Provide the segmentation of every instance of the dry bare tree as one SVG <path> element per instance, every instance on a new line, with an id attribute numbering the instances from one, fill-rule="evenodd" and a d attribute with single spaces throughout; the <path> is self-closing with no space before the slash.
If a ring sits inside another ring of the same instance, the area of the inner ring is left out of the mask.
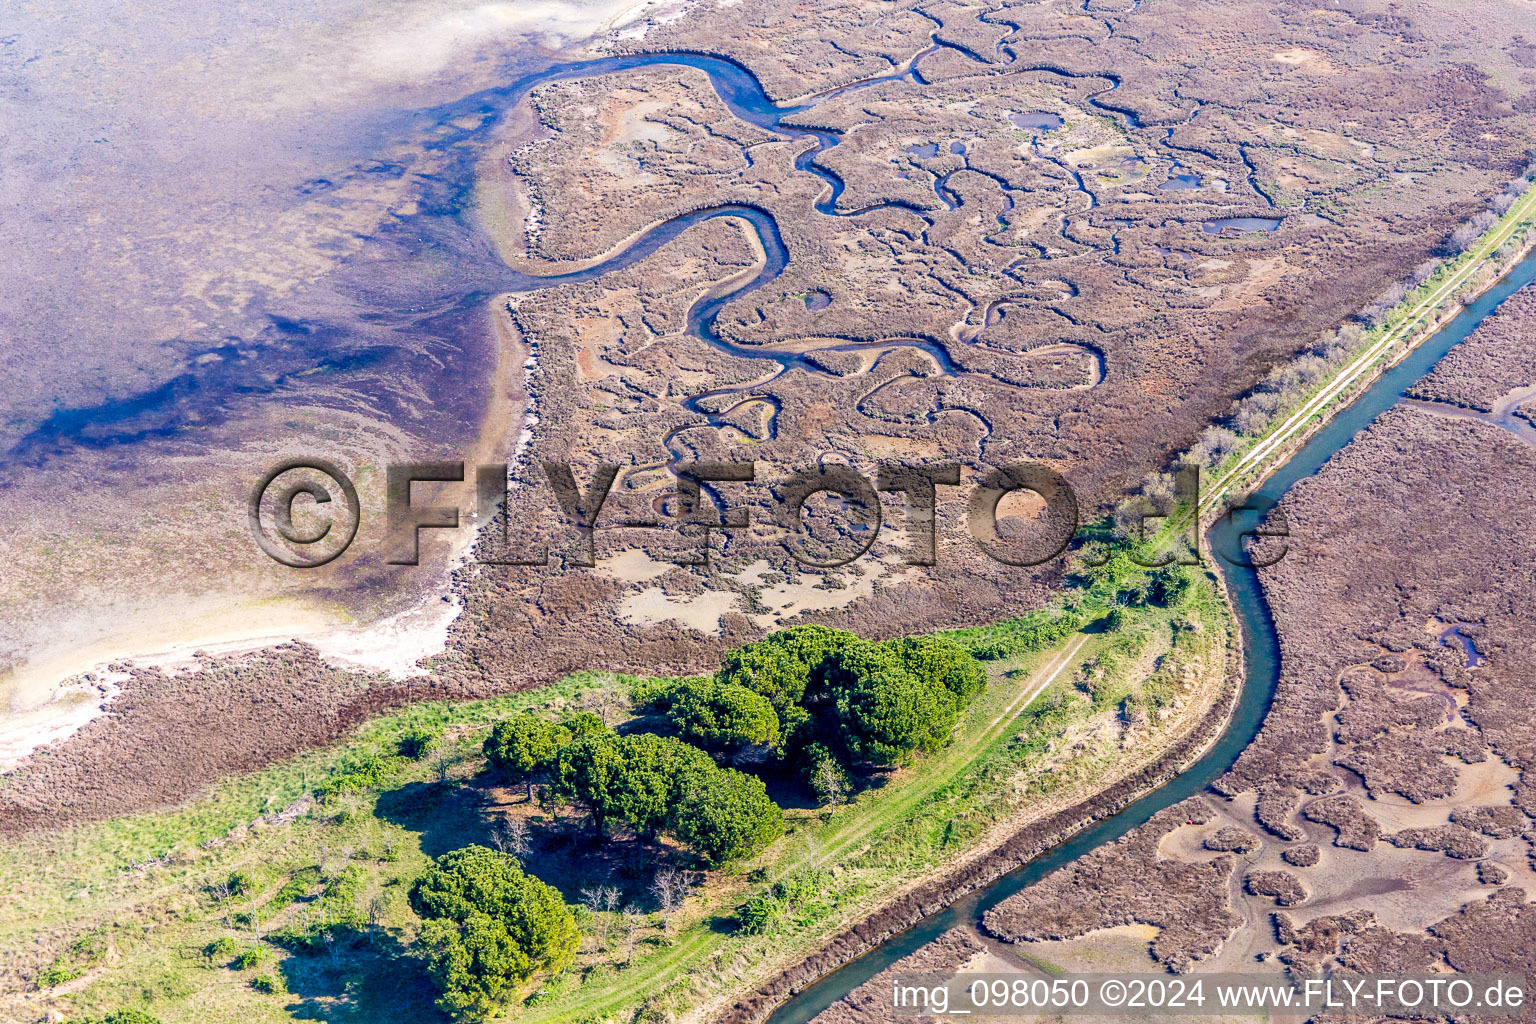
<path id="1" fill-rule="evenodd" d="M 622 917 L 625 929 L 625 960 L 627 964 L 633 957 L 633 951 L 638 934 L 643 924 L 644 912 L 632 904 L 624 907 L 622 911 Z"/>
<path id="2" fill-rule="evenodd" d="M 219 904 L 222 912 L 225 928 L 231 927 L 230 914 L 230 907 L 234 891 L 228 879 L 210 883 L 208 889 Z"/>
<path id="3" fill-rule="evenodd" d="M 667 868 L 657 872 L 651 887 L 652 894 L 656 897 L 663 919 L 663 929 L 666 933 L 670 928 L 670 918 L 682 904 L 687 895 L 688 883 L 686 877 L 680 872 L 672 868 Z"/>
<path id="4" fill-rule="evenodd" d="M 825 797 L 827 804 L 835 806 L 841 803 L 845 795 L 842 774 L 835 762 L 829 759 L 822 761 L 813 778 L 813 787 Z"/>
<path id="5" fill-rule="evenodd" d="M 498 832 L 502 844 L 501 849 L 520 861 L 529 853 L 531 846 L 531 835 L 528 821 L 523 818 L 510 818 L 503 822 Z"/>
<path id="6" fill-rule="evenodd" d="M 388 903 L 384 896 L 381 894 L 376 896 L 370 901 L 367 912 L 367 917 L 370 930 L 370 944 L 376 944 L 377 936 L 388 908 Z"/>
<path id="7" fill-rule="evenodd" d="M 592 914 L 596 927 L 597 949 L 602 952 L 605 942 L 605 922 L 601 915 L 603 899 L 603 887 L 585 887 L 580 890 L 581 903 Z"/>
<path id="8" fill-rule="evenodd" d="M 433 760 L 433 769 L 439 786 L 446 787 L 449 780 L 449 772 L 456 759 L 454 753 L 449 749 L 441 749 Z"/>
<path id="9" fill-rule="evenodd" d="M 612 886 L 606 886 L 601 889 L 600 901 L 604 916 L 601 928 L 602 941 L 606 949 L 606 934 L 614 912 L 619 908 L 621 897 L 620 890 Z"/>

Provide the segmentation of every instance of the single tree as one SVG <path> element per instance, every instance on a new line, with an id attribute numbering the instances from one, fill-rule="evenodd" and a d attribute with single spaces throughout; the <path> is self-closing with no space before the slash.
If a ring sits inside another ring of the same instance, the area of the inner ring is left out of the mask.
<path id="1" fill-rule="evenodd" d="M 533 787 L 536 776 L 545 771 L 556 752 L 558 727 L 532 714 L 521 713 L 496 724 L 482 747 L 491 765 L 512 781 L 525 783 L 527 799 L 531 802 L 534 794 Z"/>
<path id="2" fill-rule="evenodd" d="M 706 678 L 680 687 L 675 691 L 668 718 L 684 739 L 718 752 L 727 753 L 748 745 L 775 745 L 781 736 L 779 718 L 768 698 L 744 686 Z"/>
<path id="3" fill-rule="evenodd" d="M 593 924 L 597 932 L 597 950 L 602 951 L 605 947 L 605 921 L 601 916 L 603 904 L 603 889 L 599 887 L 583 887 L 580 891 L 581 904 L 589 911 L 593 919 Z"/>
<path id="4" fill-rule="evenodd" d="M 588 734 L 561 748 L 555 757 L 550 784 L 546 795 L 552 801 L 580 806 L 589 812 L 598 835 L 605 835 L 609 817 L 623 816 L 627 804 L 632 808 L 636 802 L 636 791 L 626 744 L 615 734 L 605 732 Z"/>
<path id="5" fill-rule="evenodd" d="M 688 886 L 687 878 L 680 872 L 672 868 L 664 868 L 655 874 L 651 887 L 651 891 L 656 900 L 663 919 L 663 931 L 669 931 L 671 917 L 679 909 L 686 897 Z"/>
<path id="6" fill-rule="evenodd" d="M 753 856 L 784 833 L 783 811 L 768 797 L 763 780 L 734 770 L 722 769 L 711 774 L 704 784 L 695 786 L 682 796 L 671 816 L 670 832 L 716 866 Z"/>
<path id="7" fill-rule="evenodd" d="M 425 920 L 419 934 L 429 972 L 441 992 L 439 1006 L 451 1015 L 475 1020 L 495 1012 L 516 989 L 538 973 L 562 970 L 574 960 L 580 936 L 572 914 L 556 889 L 525 873 L 510 856 L 479 846 L 470 846 L 444 854 L 414 883 L 410 895 L 411 907 Z"/>
<path id="8" fill-rule="evenodd" d="M 506 819 L 491 832 L 492 843 L 499 852 L 506 853 L 521 862 L 531 849 L 531 831 L 526 818 L 514 817 Z"/>
<path id="9" fill-rule="evenodd" d="M 847 775 L 834 758 L 828 757 L 818 761 L 810 784 L 822 805 L 835 806 L 841 803 L 846 795 L 848 787 Z"/>
<path id="10" fill-rule="evenodd" d="M 633 950 L 644 919 L 644 912 L 634 905 L 628 905 L 623 908 L 622 917 L 625 930 L 625 952 L 626 964 L 633 959 Z"/>

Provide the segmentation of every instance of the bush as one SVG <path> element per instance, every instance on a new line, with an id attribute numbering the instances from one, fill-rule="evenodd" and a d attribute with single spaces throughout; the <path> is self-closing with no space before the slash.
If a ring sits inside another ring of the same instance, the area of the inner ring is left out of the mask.
<path id="1" fill-rule="evenodd" d="M 478 1019 L 495 1012 L 517 988 L 538 973 L 558 971 L 573 963 L 580 938 L 573 914 L 556 889 L 523 872 L 513 857 L 478 846 L 469 846 L 443 855 L 412 885 L 410 905 L 425 920 L 419 936 L 429 972 L 440 991 L 439 1007 L 454 1017 Z"/>
<path id="2" fill-rule="evenodd" d="M 357 902 L 366 887 L 367 876 L 361 865 L 349 864 L 344 870 L 328 879 L 315 906 L 323 919 L 336 924 L 357 925 L 362 924 L 363 914 Z"/>
<path id="3" fill-rule="evenodd" d="M 298 871 L 283 885 L 268 904 L 266 908 L 269 916 L 278 912 L 307 895 L 321 883 L 319 866 L 309 866 Z"/>
<path id="4" fill-rule="evenodd" d="M 261 882 L 254 873 L 244 870 L 239 870 L 232 873 L 229 877 L 227 883 L 231 896 L 249 897 L 258 891 L 261 887 Z"/>
<path id="5" fill-rule="evenodd" d="M 286 987 L 283 981 L 279 976 L 269 973 L 263 973 L 253 978 L 250 983 L 252 988 L 263 994 L 282 994 L 286 992 Z"/>
<path id="6" fill-rule="evenodd" d="M 771 930 L 781 920 L 785 910 L 784 902 L 771 893 L 763 892 L 752 895 L 739 909 L 737 913 L 738 929 L 747 934 L 763 934 Z"/>
<path id="7" fill-rule="evenodd" d="M 254 947 L 243 951 L 236 956 L 231 964 L 235 970 L 245 970 L 265 964 L 269 959 L 269 954 L 264 948 Z"/>
<path id="8" fill-rule="evenodd" d="M 127 1008 L 114 1011 L 101 1018 L 82 1018 L 71 1020 L 67 1024 L 163 1024 L 159 1019 L 141 1010 Z"/>
<path id="9" fill-rule="evenodd" d="M 398 751 L 400 755 L 413 761 L 423 760 L 438 747 L 441 737 L 439 732 L 425 728 L 418 727 L 410 730 L 400 736 L 398 742 Z"/>
<path id="10" fill-rule="evenodd" d="M 203 951 L 205 956 L 211 960 L 218 960 L 233 956 L 238 947 L 235 941 L 227 935 L 212 941 L 205 946 Z"/>
<path id="11" fill-rule="evenodd" d="M 57 958 L 51 965 L 40 972 L 35 982 L 39 989 L 51 988 L 82 976 L 89 967 L 99 962 L 105 957 L 107 950 L 106 940 L 100 933 L 90 932 L 77 938 L 69 945 L 64 954 Z"/>
<path id="12" fill-rule="evenodd" d="M 81 976 L 85 973 L 85 967 L 61 964 L 56 962 L 40 972 L 36 980 L 36 985 L 39 990 L 51 988 L 65 983 Z"/>
<path id="13" fill-rule="evenodd" d="M 1042 610 L 1013 620 L 958 631 L 951 635 L 956 642 L 968 647 L 975 658 L 984 661 L 995 660 L 1020 654 L 1030 653 L 1054 646 L 1085 625 L 1082 616 L 1074 612 L 1054 613 Z"/>
<path id="14" fill-rule="evenodd" d="M 359 755 L 344 765 L 337 774 L 328 779 L 317 788 L 316 794 L 319 799 L 326 801 L 342 793 L 363 791 L 376 788 L 395 774 L 401 766 L 400 758 L 373 751 Z"/>
<path id="15" fill-rule="evenodd" d="M 1189 566 L 1172 565 L 1157 571 L 1154 576 L 1154 589 L 1157 601 L 1165 607 L 1172 608 L 1182 606 L 1194 591 L 1195 578 Z"/>

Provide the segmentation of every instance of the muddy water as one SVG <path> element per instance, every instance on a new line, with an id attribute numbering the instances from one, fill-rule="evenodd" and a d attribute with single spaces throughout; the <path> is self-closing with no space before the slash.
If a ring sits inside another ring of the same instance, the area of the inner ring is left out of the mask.
<path id="1" fill-rule="evenodd" d="M 1214 779 L 1225 773 L 1257 734 L 1274 693 L 1279 673 L 1279 649 L 1272 620 L 1255 572 L 1217 560 L 1235 606 L 1245 641 L 1246 671 L 1234 716 L 1214 746 L 1182 775 L 1114 815 L 1101 820 L 1049 852 L 889 940 L 867 954 L 800 991 L 769 1018 L 769 1024 L 803 1024 L 884 969 L 957 926 L 972 925 L 989 908 L 1103 844 L 1114 841 L 1165 808 L 1204 791 Z M 1359 433 L 1390 408 L 1456 344 L 1467 337 L 1510 294 L 1536 279 L 1536 256 L 1528 256 L 1501 281 L 1374 384 L 1274 472 L 1248 500 L 1252 510 L 1215 525 L 1207 535 L 1213 550 L 1237 552 L 1241 534 L 1277 504 L 1296 482 L 1314 474 Z"/>

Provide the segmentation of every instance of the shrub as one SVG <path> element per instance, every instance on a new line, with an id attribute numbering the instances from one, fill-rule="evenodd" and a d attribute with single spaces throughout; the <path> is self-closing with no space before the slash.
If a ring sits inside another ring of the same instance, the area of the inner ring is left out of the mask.
<path id="1" fill-rule="evenodd" d="M 244 870 L 237 870 L 229 876 L 227 883 L 231 895 L 249 897 L 261 888 L 261 883 L 254 873 Z"/>
<path id="2" fill-rule="evenodd" d="M 251 987 L 262 994 L 281 994 L 286 992 L 286 987 L 283 981 L 279 976 L 269 973 L 264 973 L 258 975 L 251 980 Z"/>
<path id="3" fill-rule="evenodd" d="M 253 947 L 240 952 L 234 959 L 232 963 L 233 968 L 237 970 L 245 970 L 265 964 L 269 958 L 268 951 L 259 947 Z"/>
<path id="4" fill-rule="evenodd" d="M 205 956 L 211 960 L 217 960 L 233 956 L 237 948 L 236 942 L 228 936 L 223 936 L 207 944 L 203 951 Z"/>
<path id="5" fill-rule="evenodd" d="M 268 915 L 274 914 L 307 895 L 321 882 L 319 866 L 309 866 L 298 871 L 279 889 L 267 906 Z"/>
<path id="6" fill-rule="evenodd" d="M 323 802 L 343 793 L 363 791 L 376 788 L 396 773 L 402 763 L 400 758 L 386 755 L 376 750 L 359 755 L 345 764 L 338 773 L 325 781 L 315 792 Z"/>
<path id="7" fill-rule="evenodd" d="M 785 910 L 784 902 L 771 893 L 763 892 L 752 895 L 739 909 L 737 913 L 738 928 L 746 934 L 762 934 L 771 930 L 781 919 Z"/>
<path id="8" fill-rule="evenodd" d="M 71 1020 L 67 1024 L 163 1024 L 159 1019 L 141 1010 L 128 1008 L 124 1008 L 112 1012 L 101 1018 L 84 1018 Z"/>
<path id="9" fill-rule="evenodd" d="M 51 988 L 65 983 L 81 976 L 85 973 L 85 968 L 80 966 L 62 964 L 56 962 L 40 972 L 36 980 L 36 984 L 39 990 Z"/>
<path id="10" fill-rule="evenodd" d="M 101 961 L 107 952 L 107 942 L 100 933 L 92 932 L 81 936 L 71 942 L 66 951 L 49 966 L 40 972 L 35 982 L 39 989 L 51 988 L 82 976 L 89 967 Z"/>
<path id="11" fill-rule="evenodd" d="M 400 736 L 398 742 L 398 751 L 401 756 L 417 762 L 424 759 L 438 747 L 441 738 L 439 732 L 425 728 L 418 727 L 410 730 Z"/>
<path id="12" fill-rule="evenodd" d="M 1154 576 L 1154 589 L 1158 603 L 1170 608 L 1181 606 L 1188 600 L 1195 587 L 1195 577 L 1188 566 L 1172 565 L 1157 571 Z"/>

